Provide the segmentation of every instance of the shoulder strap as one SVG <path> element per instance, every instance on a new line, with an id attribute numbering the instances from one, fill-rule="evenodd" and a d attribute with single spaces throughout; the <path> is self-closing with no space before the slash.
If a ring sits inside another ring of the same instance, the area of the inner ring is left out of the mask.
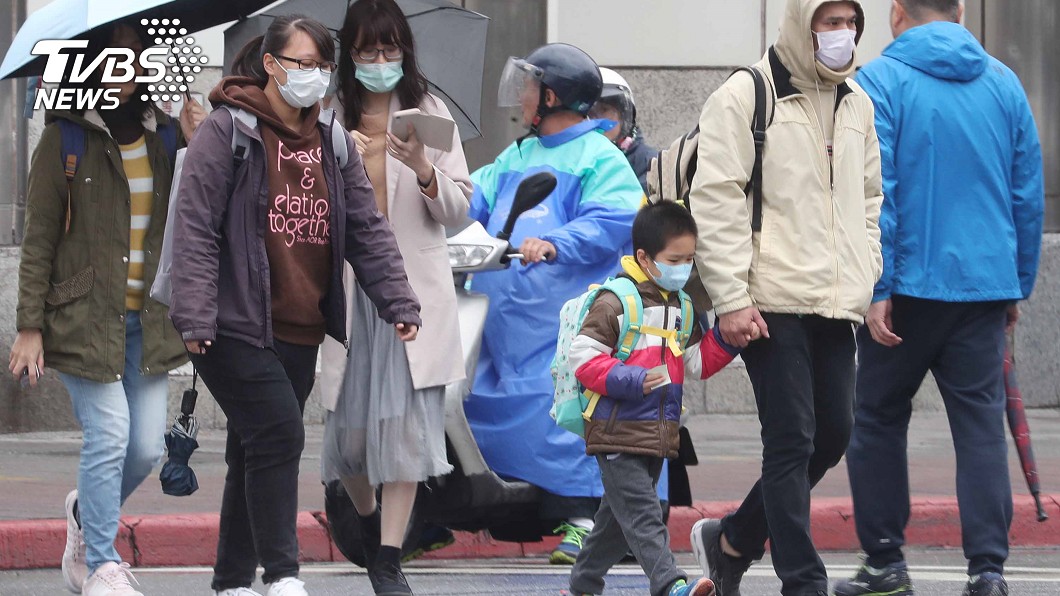
<path id="1" fill-rule="evenodd" d="M 68 183 L 72 181 L 76 173 L 80 159 L 85 155 L 85 133 L 82 127 L 66 119 L 60 118 L 55 121 L 59 125 L 61 137 L 61 148 L 63 156 L 65 173 Z"/>
<path id="2" fill-rule="evenodd" d="M 611 292 L 617 296 L 623 307 L 623 318 L 619 336 L 619 341 L 615 357 L 624 362 L 630 357 L 641 333 L 643 322 L 643 301 L 635 285 L 629 278 L 619 277 L 607 281 L 601 288 Z"/>
<path id="3" fill-rule="evenodd" d="M 752 207 L 751 228 L 754 233 L 762 230 L 762 164 L 766 129 L 772 121 L 772 115 L 767 119 L 766 114 L 767 104 L 766 83 L 764 75 L 755 67 L 742 67 L 733 72 L 747 72 L 753 78 L 755 93 L 755 109 L 751 124 L 754 139 L 755 157 L 751 177 L 745 192 L 752 195 Z M 771 111 L 775 113 L 775 100 Z"/>
<path id="4" fill-rule="evenodd" d="M 172 119 L 164 124 L 159 124 L 156 129 L 156 135 L 160 138 L 167 153 L 171 165 L 175 163 L 177 150 L 177 131 Z"/>
<path id="5" fill-rule="evenodd" d="M 257 128 L 257 117 L 253 114 L 245 110 L 227 105 L 222 105 L 223 108 L 230 112 L 233 120 L 233 130 L 231 142 L 231 147 L 234 160 L 237 167 L 246 159 L 249 154 L 251 145 L 251 139 L 238 127 L 238 122 L 242 122 L 250 128 Z"/>
<path id="6" fill-rule="evenodd" d="M 338 123 L 333 109 L 321 109 L 318 118 L 320 122 L 330 127 L 333 152 L 340 168 L 344 168 L 348 162 L 348 148 L 343 128 Z"/>
<path id="7" fill-rule="evenodd" d="M 85 132 L 81 126 L 63 118 L 55 120 L 60 127 L 61 143 L 65 175 L 67 182 L 67 195 L 64 228 L 64 233 L 69 233 L 72 220 L 72 206 L 71 185 L 76 173 L 81 159 L 84 155 L 86 150 Z"/>
<path id="8" fill-rule="evenodd" d="M 684 290 L 680 290 L 679 295 L 681 306 L 681 324 L 678 333 L 678 343 L 683 350 L 687 345 L 693 331 L 695 323 L 695 313 L 692 301 L 690 297 Z"/>

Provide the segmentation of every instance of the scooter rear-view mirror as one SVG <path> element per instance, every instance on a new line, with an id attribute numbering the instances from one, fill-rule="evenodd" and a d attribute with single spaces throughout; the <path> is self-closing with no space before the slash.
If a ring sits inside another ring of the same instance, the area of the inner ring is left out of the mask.
<path id="1" fill-rule="evenodd" d="M 512 207 L 502 231 L 496 237 L 504 241 L 509 239 L 518 218 L 523 214 L 539 205 L 544 199 L 552 193 L 557 184 L 557 179 L 551 172 L 539 172 L 523 180 L 517 188 Z"/>

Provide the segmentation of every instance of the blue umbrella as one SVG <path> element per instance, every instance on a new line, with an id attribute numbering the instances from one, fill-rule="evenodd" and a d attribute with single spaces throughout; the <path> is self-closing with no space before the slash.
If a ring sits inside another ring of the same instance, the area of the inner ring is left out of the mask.
<path id="1" fill-rule="evenodd" d="M 123 19 L 179 19 L 181 27 L 193 32 L 246 17 L 269 4 L 272 0 L 151 0 L 54 0 L 29 16 L 16 35 L 0 67 L 0 79 L 38 75 L 43 72 L 46 57 L 31 54 L 33 47 L 42 39 L 67 39 L 83 38 L 95 28 Z"/>

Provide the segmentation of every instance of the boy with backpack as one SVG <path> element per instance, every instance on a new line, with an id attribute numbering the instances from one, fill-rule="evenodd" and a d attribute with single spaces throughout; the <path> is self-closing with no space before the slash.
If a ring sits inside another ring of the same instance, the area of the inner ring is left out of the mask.
<path id="1" fill-rule="evenodd" d="M 601 470 L 605 493 L 593 527 L 571 572 L 571 594 L 602 594 L 606 572 L 631 550 L 649 578 L 652 596 L 713 596 L 715 587 L 707 577 L 688 584 L 686 574 L 676 567 L 655 489 L 665 459 L 677 457 L 684 374 L 705 379 L 725 367 L 739 352 L 723 341 L 716 329 L 705 333 L 695 322 L 690 300 L 682 289 L 689 278 L 696 249 L 697 227 L 689 212 L 679 204 L 667 201 L 643 207 L 634 221 L 632 231 L 634 256 L 623 257 L 623 273 L 598 289 L 569 348 L 569 368 L 590 396 L 584 427 L 587 454 L 596 456 Z M 631 316 L 640 321 L 629 326 Z"/>

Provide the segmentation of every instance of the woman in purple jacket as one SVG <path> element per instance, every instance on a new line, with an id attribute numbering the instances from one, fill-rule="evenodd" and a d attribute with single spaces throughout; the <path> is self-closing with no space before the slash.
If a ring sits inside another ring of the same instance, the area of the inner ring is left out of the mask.
<path id="1" fill-rule="evenodd" d="M 419 305 L 409 285 L 394 236 L 376 206 L 373 190 L 350 137 L 319 104 L 334 69 L 334 44 L 327 28 L 314 20 L 294 15 L 276 19 L 258 43 L 261 68 L 249 69 L 253 76 L 224 78 L 209 97 L 216 109 L 200 128 L 186 155 L 176 216 L 171 317 L 207 386 L 228 418 L 227 475 L 221 510 L 219 545 L 212 587 L 221 596 L 249 596 L 258 563 L 263 565 L 267 596 L 305 596 L 298 574 L 296 522 L 298 464 L 304 444 L 303 407 L 313 385 L 318 348 L 327 333 L 347 347 L 342 262 L 350 261 L 361 287 L 402 341 L 413 341 L 420 325 Z M 235 157 L 232 149 L 236 132 L 249 140 L 249 151 Z M 346 146 L 333 142 L 333 131 Z"/>

